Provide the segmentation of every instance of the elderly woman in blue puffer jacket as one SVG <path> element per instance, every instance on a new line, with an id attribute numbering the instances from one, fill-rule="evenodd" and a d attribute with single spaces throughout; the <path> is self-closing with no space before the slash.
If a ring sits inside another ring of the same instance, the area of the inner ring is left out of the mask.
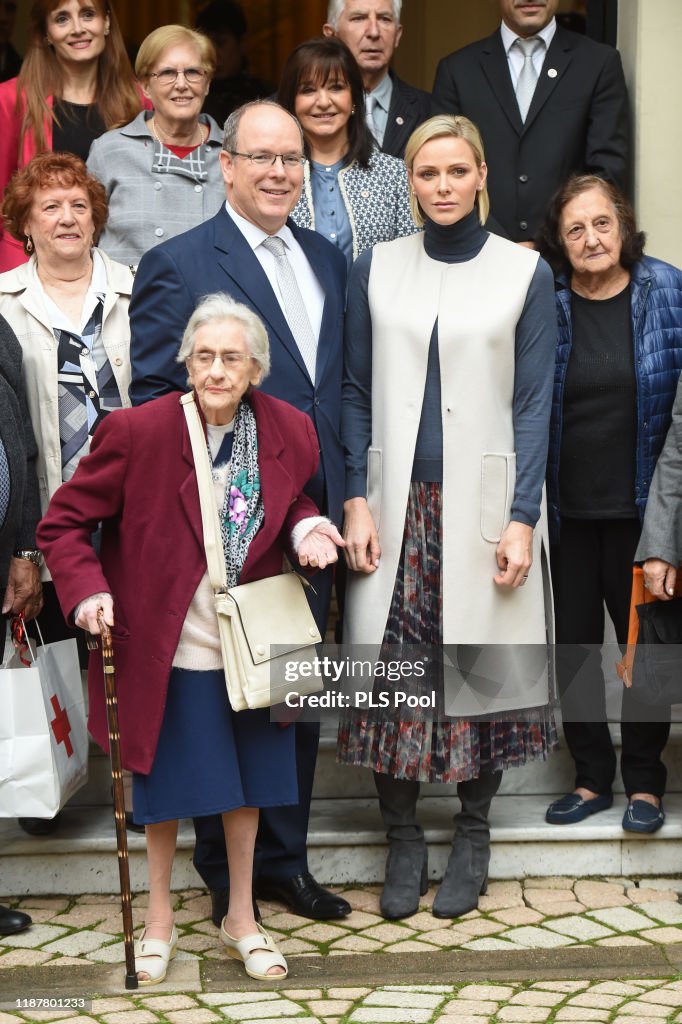
<path id="1" fill-rule="evenodd" d="M 604 603 L 610 613 L 620 645 L 627 640 L 632 567 L 651 478 L 669 426 L 673 401 L 682 364 L 682 271 L 643 254 L 644 234 L 637 230 L 631 205 L 616 188 L 595 176 L 572 176 L 553 197 L 537 246 L 555 271 L 559 329 L 547 480 L 553 586 L 556 618 L 557 670 L 566 740 L 576 766 L 575 790 L 550 804 L 545 817 L 552 824 L 574 823 L 611 806 L 616 757 L 607 721 L 600 648 L 604 635 Z M 662 826 L 666 769 L 660 757 L 670 732 L 669 716 L 658 709 L 655 716 L 669 720 L 651 721 L 651 710 L 637 703 L 627 689 L 623 691 L 621 772 L 628 801 L 622 827 L 631 832 L 652 833 Z"/>

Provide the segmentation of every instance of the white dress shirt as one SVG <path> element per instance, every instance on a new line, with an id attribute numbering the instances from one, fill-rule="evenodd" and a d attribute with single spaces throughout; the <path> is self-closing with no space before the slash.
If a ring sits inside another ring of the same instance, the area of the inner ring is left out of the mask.
<path id="1" fill-rule="evenodd" d="M 299 287 L 315 339 L 319 340 L 325 297 L 325 293 L 304 252 L 286 223 L 280 230 L 274 233 L 283 240 L 287 248 L 287 254 Z M 286 305 L 278 285 L 275 257 L 261 243 L 270 236 L 258 226 L 247 220 L 234 210 L 226 200 L 225 208 L 255 254 L 265 273 L 286 319 Z"/>
<path id="2" fill-rule="evenodd" d="M 511 30 L 503 21 L 501 27 L 502 42 L 506 53 L 513 86 L 516 92 L 518 78 L 524 63 L 524 57 L 522 51 L 514 45 L 517 39 L 522 38 Z M 533 65 L 539 77 L 549 47 L 556 31 L 556 21 L 553 17 L 548 24 L 539 32 L 535 34 L 536 38 L 540 39 L 544 42 L 544 46 L 538 47 L 533 55 Z"/>

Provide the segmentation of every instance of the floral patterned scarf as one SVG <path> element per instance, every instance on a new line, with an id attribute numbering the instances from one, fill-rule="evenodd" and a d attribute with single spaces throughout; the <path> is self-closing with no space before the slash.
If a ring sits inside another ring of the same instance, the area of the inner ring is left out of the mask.
<path id="1" fill-rule="evenodd" d="M 237 586 L 250 544 L 264 520 L 264 509 L 261 497 L 258 458 L 258 447 L 256 421 L 250 403 L 242 398 L 236 413 L 229 475 L 221 517 L 221 529 L 227 576 L 227 587 Z"/>

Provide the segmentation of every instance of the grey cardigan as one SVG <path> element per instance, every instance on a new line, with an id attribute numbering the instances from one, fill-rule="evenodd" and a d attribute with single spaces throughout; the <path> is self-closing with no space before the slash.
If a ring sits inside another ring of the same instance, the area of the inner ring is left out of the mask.
<path id="1" fill-rule="evenodd" d="M 13 332 L 4 317 L 0 316 L 0 440 L 5 450 L 10 476 L 10 502 L 4 522 L 0 523 L 0 601 L 4 594 L 9 563 L 14 549 L 35 549 L 35 531 L 40 515 L 40 504 L 35 464 L 37 451 L 26 401 L 21 374 L 22 350 Z"/>
<path id="2" fill-rule="evenodd" d="M 639 543 L 635 555 L 635 562 L 642 562 L 649 558 L 661 559 L 677 567 L 682 560 L 682 376 L 677 389 L 672 411 L 672 421 L 651 482 Z"/>
<path id="3" fill-rule="evenodd" d="M 213 217 L 226 199 L 219 159 L 222 143 L 222 134 L 216 122 L 207 115 L 200 115 L 200 121 L 210 127 L 209 135 L 201 150 L 208 174 L 204 182 L 191 175 L 191 164 L 187 161 L 182 162 L 186 167 L 182 173 L 160 173 L 154 169 L 155 142 L 146 126 L 147 112 L 143 111 L 127 126 L 107 132 L 93 143 L 87 162 L 88 169 L 100 179 L 105 186 L 109 203 L 109 218 L 97 245 L 113 260 L 131 266 L 136 266 L 145 252 L 159 243 L 184 232 Z"/>
<path id="4" fill-rule="evenodd" d="M 364 170 L 356 161 L 343 168 L 338 173 L 339 187 L 350 223 L 353 243 L 353 261 L 366 250 L 383 241 L 388 241 L 415 233 L 419 230 L 412 219 L 409 203 L 409 190 L 406 167 L 402 160 L 381 152 L 374 148 L 368 168 Z M 305 163 L 304 184 L 301 197 L 290 215 L 299 227 L 315 230 L 315 222 L 309 164 Z"/>

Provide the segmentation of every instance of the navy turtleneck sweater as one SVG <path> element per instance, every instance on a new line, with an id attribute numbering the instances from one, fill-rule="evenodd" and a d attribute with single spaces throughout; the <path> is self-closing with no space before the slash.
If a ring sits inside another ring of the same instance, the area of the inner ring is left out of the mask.
<path id="1" fill-rule="evenodd" d="M 556 337 L 547 335 L 546 324 L 556 320 L 553 280 L 550 267 L 540 258 L 528 291 L 523 311 L 516 327 L 514 404 L 513 413 L 517 455 L 517 475 L 511 518 L 534 527 L 539 517 L 541 493 L 545 475 L 548 439 L 547 417 L 551 396 L 554 360 L 539 358 L 538 345 L 556 345 Z M 366 496 L 367 452 L 371 439 L 372 329 L 368 300 L 368 286 L 372 254 L 368 250 L 357 259 L 350 273 L 344 347 L 344 375 L 342 417 L 342 438 L 346 453 L 346 498 Z M 440 369 L 437 322 L 432 327 L 425 391 L 412 471 L 412 480 L 442 481 L 442 432 Z M 448 263 L 464 262 L 476 257 L 489 237 L 475 210 L 454 225 L 443 226 L 427 220 L 423 237 L 426 252 L 432 259 Z"/>

